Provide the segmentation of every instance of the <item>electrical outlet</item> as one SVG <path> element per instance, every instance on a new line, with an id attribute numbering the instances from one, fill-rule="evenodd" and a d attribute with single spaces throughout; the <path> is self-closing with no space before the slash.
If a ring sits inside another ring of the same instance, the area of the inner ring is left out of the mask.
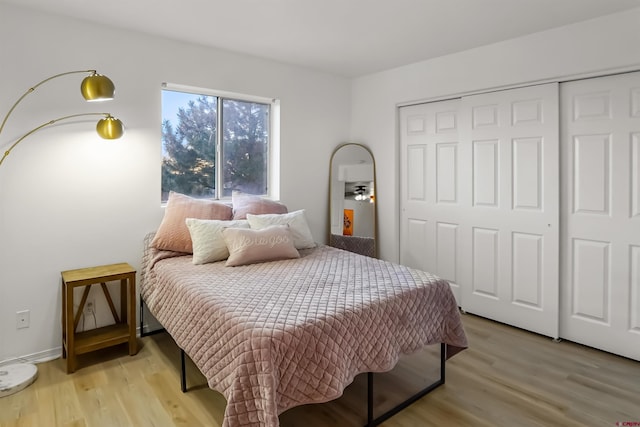
<path id="1" fill-rule="evenodd" d="M 17 329 L 28 328 L 30 325 L 30 310 L 24 310 L 16 312 L 16 327 Z"/>
<path id="2" fill-rule="evenodd" d="M 93 300 L 87 300 L 84 310 L 85 315 L 90 316 L 95 314 L 95 301 Z"/>

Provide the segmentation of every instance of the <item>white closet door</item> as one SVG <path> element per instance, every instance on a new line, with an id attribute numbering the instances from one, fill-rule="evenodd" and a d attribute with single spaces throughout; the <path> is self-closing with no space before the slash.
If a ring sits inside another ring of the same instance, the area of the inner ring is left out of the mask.
<path id="1" fill-rule="evenodd" d="M 401 179 L 401 201 L 400 224 L 401 242 L 400 260 L 402 264 L 434 273 L 449 281 L 453 292 L 460 306 L 460 289 L 458 282 L 463 262 L 460 258 L 460 224 L 464 212 L 461 206 L 459 173 L 458 108 L 460 100 L 451 100 L 405 107 L 400 109 Z"/>
<path id="2" fill-rule="evenodd" d="M 401 181 L 401 263 L 437 274 L 450 282 L 459 304 L 467 311 L 553 337 L 558 337 L 559 172 L 558 121 L 558 88 L 556 83 L 465 97 L 460 100 L 443 101 L 400 108 Z"/>
<path id="3" fill-rule="evenodd" d="M 562 251 L 563 255 L 561 337 L 631 358 L 640 360 L 640 72 L 565 83 L 561 84 L 562 126 Z"/>
<path id="4" fill-rule="evenodd" d="M 462 285 L 462 306 L 466 311 L 552 337 L 558 337 L 559 295 L 559 200 L 558 85 L 554 83 L 463 97 L 461 108 L 462 174 L 464 197 L 468 199 L 462 236 L 464 241 Z"/>

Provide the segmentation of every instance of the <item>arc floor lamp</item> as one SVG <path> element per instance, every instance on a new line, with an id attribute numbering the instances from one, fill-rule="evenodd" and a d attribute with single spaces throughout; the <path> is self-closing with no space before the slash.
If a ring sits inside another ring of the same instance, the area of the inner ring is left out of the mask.
<path id="1" fill-rule="evenodd" d="M 83 79 L 81 86 L 81 93 L 85 100 L 91 102 L 109 100 L 113 99 L 115 90 L 114 84 L 108 77 L 98 74 L 96 70 L 81 70 L 77 71 L 71 71 L 54 75 L 43 80 L 27 90 L 10 108 L 0 125 L 0 136 L 10 116 L 23 99 L 33 92 L 40 86 L 54 79 L 72 74 L 90 74 Z M 15 147 L 32 134 L 46 127 L 62 121 L 83 116 L 102 116 L 95 127 L 97 132 L 103 139 L 119 139 L 124 133 L 124 127 L 121 121 L 109 113 L 89 112 L 64 116 L 46 122 L 30 130 L 14 141 L 6 150 L 0 160 L 0 167 Z M 30 363 L 14 363 L 0 367 L 0 398 L 18 392 L 34 382 L 37 377 L 37 367 Z"/>

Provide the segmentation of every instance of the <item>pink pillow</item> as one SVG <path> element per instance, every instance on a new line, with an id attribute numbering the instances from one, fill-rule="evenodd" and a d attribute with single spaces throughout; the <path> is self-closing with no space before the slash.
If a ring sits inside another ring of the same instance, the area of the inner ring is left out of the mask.
<path id="1" fill-rule="evenodd" d="M 186 222 L 187 218 L 218 220 L 231 220 L 232 216 L 232 208 L 224 203 L 206 199 L 197 199 L 175 192 L 170 192 L 163 219 L 150 246 L 162 250 L 166 250 L 179 252 L 192 253 L 192 242 Z"/>
<path id="2" fill-rule="evenodd" d="M 287 207 L 283 204 L 266 198 L 261 196 L 253 195 L 235 191 L 232 193 L 233 215 L 233 220 L 246 219 L 246 214 L 252 214 L 256 215 L 263 214 L 281 214 L 288 213 Z"/>
<path id="3" fill-rule="evenodd" d="M 276 260 L 296 258 L 300 257 L 299 253 L 295 247 L 289 229 L 288 225 L 275 225 L 259 230 L 240 228 L 227 228 L 222 231 L 222 234 L 230 254 L 225 264 L 227 266 L 237 266 Z"/>

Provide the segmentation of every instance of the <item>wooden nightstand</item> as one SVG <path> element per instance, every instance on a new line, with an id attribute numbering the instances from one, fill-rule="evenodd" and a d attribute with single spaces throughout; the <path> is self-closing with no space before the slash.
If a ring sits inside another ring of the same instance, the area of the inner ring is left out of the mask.
<path id="1" fill-rule="evenodd" d="M 123 343 L 129 342 L 129 354 L 134 356 L 137 352 L 136 326 L 135 281 L 136 271 L 127 263 L 114 264 L 66 271 L 61 272 L 62 278 L 62 338 L 63 358 L 67 359 L 66 368 L 68 373 L 75 372 L 76 355 Z M 84 308 L 91 285 L 100 283 L 116 324 L 77 333 L 75 332 Z M 116 310 L 105 282 L 120 280 L 120 317 Z M 85 285 L 85 288 L 76 314 L 74 317 L 74 288 Z"/>

